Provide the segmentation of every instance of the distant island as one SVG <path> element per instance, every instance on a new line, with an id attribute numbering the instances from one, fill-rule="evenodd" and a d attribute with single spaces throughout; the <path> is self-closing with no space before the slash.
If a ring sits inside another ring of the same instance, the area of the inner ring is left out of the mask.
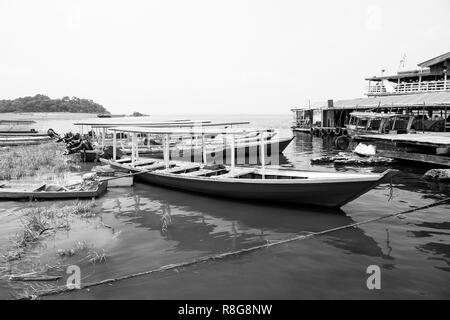
<path id="1" fill-rule="evenodd" d="M 13 112 L 60 112 L 83 113 L 95 113 L 108 114 L 111 113 L 101 105 L 91 100 L 74 97 L 70 98 L 66 96 L 60 99 L 51 99 L 50 97 L 40 94 L 38 94 L 32 97 L 23 97 L 12 100 L 0 100 L 0 113 Z"/>

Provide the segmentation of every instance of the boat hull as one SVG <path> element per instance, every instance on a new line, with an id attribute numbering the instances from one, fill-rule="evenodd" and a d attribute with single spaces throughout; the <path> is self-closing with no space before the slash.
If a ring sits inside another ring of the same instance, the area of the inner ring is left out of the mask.
<path id="1" fill-rule="evenodd" d="M 171 159 L 178 159 L 186 161 L 196 161 L 202 158 L 202 152 L 201 148 L 183 148 L 181 149 L 174 149 L 170 150 L 170 155 Z M 286 138 L 273 140 L 268 140 L 265 145 L 266 154 L 269 156 L 273 154 L 278 154 L 282 153 L 295 137 Z M 235 149 L 235 158 L 254 156 L 259 156 L 261 148 L 260 149 L 259 143 L 252 143 L 240 146 L 238 145 Z M 231 148 L 224 149 L 220 147 L 215 150 L 207 149 L 207 159 L 216 158 L 216 162 L 220 162 L 220 158 L 225 161 L 220 163 L 230 163 Z M 163 158 L 163 152 L 162 148 L 155 148 L 151 149 L 139 148 L 139 154 L 143 156 L 148 156 L 154 158 Z M 131 150 L 125 150 L 125 154 L 131 154 Z"/>
<path id="2" fill-rule="evenodd" d="M 136 176 L 136 180 L 148 183 L 176 189 L 222 197 L 267 202 L 282 202 L 334 208 L 340 207 L 351 201 L 370 190 L 380 182 L 376 181 L 321 183 L 316 184 L 312 183 L 298 184 L 261 183 L 241 182 L 235 180 L 229 181 L 224 180 L 198 179 L 191 179 L 183 177 L 175 177 L 149 173 L 146 173 Z"/>
<path id="3" fill-rule="evenodd" d="M 0 189 L 0 200 L 19 200 L 42 199 L 52 200 L 57 199 L 77 199 L 99 197 L 103 195 L 106 191 L 108 186 L 107 182 L 103 182 L 99 184 L 98 188 L 94 190 L 84 191 L 43 191 L 39 192 L 33 191 L 26 191 L 16 190 Z"/>
<path id="4" fill-rule="evenodd" d="M 391 170 L 387 170 L 382 174 L 361 175 L 350 177 L 335 176 L 330 179 L 326 177 L 327 173 L 311 173 L 306 171 L 290 170 L 265 170 L 267 179 L 205 177 L 169 173 L 162 170 L 142 172 L 134 177 L 138 181 L 170 188 L 216 196 L 263 202 L 282 202 L 334 208 L 340 207 L 362 195 L 377 185 Z M 107 160 L 102 160 L 108 164 L 119 169 L 138 172 L 143 170 L 125 164 L 121 164 Z M 322 177 L 312 177 L 312 175 L 322 175 Z"/>

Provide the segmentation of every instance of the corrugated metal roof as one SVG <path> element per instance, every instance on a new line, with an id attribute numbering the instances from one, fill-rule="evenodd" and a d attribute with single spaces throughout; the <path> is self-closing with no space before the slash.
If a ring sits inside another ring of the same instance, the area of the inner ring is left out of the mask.
<path id="1" fill-rule="evenodd" d="M 423 106 L 423 105 L 431 107 L 446 106 L 450 106 L 450 91 L 444 91 L 442 92 L 435 92 L 421 93 L 398 95 L 385 96 L 362 98 L 343 100 L 338 100 L 334 101 L 334 105 L 331 109 L 370 109 L 378 107 L 388 107 L 395 106 L 393 107 L 410 106 Z M 312 103 L 310 107 L 306 106 L 297 108 L 298 109 L 328 109 L 328 101 L 320 102 Z"/>
<path id="2" fill-rule="evenodd" d="M 439 56 L 428 60 L 417 65 L 420 67 L 429 67 L 435 65 L 444 61 L 448 59 L 450 59 L 450 52 L 448 52 Z"/>

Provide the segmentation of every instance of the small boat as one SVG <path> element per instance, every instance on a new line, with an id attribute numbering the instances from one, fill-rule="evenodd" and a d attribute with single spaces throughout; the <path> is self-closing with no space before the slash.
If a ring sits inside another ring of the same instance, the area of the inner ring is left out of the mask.
<path id="1" fill-rule="evenodd" d="M 69 188 L 59 187 L 61 186 L 55 188 L 50 185 L 45 184 L 38 187 L 14 185 L 3 184 L 0 188 L 0 199 L 11 200 L 22 200 L 45 199 L 49 200 L 58 199 L 75 199 L 99 197 L 105 193 L 107 189 L 107 182 L 99 182 L 92 187 L 86 190 L 74 187 Z"/>
<path id="2" fill-rule="evenodd" d="M 235 157 L 248 157 L 251 151 L 256 153 L 254 154 L 260 154 L 260 140 L 248 141 L 241 141 L 237 140 L 235 144 Z M 176 146 L 170 149 L 170 156 L 173 158 L 185 158 L 187 154 L 190 157 L 197 158 L 202 157 L 202 145 L 197 146 L 193 145 L 191 147 L 184 145 L 186 146 Z M 285 138 L 280 138 L 265 140 L 265 149 L 268 155 L 275 153 L 279 154 L 283 152 L 293 139 L 295 137 L 289 137 Z M 231 151 L 231 147 L 229 144 L 226 146 L 217 143 L 217 144 L 206 145 L 206 156 L 210 158 L 220 154 L 225 158 L 230 157 Z M 149 148 L 139 146 L 139 154 L 155 158 L 163 158 L 163 150 L 162 146 L 152 146 Z M 131 154 L 131 148 L 122 148 L 121 151 L 126 154 Z"/>
<path id="3" fill-rule="evenodd" d="M 52 139 L 48 136 L 15 136 L 1 137 L 0 135 L 0 146 L 19 146 L 26 145 L 39 144 L 43 143 L 48 142 Z"/>
<path id="4" fill-rule="evenodd" d="M 150 128 L 119 127 L 110 129 L 116 132 L 124 132 L 133 133 L 132 155 L 131 159 L 111 160 L 101 159 L 102 162 L 120 170 L 136 173 L 135 178 L 144 182 L 171 188 L 217 196 L 264 202 L 281 202 L 338 208 L 362 195 L 380 183 L 392 170 L 387 170 L 380 174 L 375 173 L 371 174 L 337 173 L 295 170 L 279 168 L 266 168 L 265 163 L 266 156 L 264 140 L 261 140 L 261 167 L 236 167 L 234 159 L 234 134 L 247 132 L 238 130 L 213 131 L 218 134 L 228 132 L 231 136 L 231 166 L 220 164 L 206 164 L 207 157 L 203 157 L 204 163 L 196 163 L 170 160 L 168 141 L 170 133 L 181 133 L 182 130 Z M 139 158 L 136 135 L 139 132 L 159 134 L 164 134 L 163 142 L 164 160 L 145 158 Z M 200 133 L 204 135 L 213 132 L 205 129 Z M 206 153 L 205 147 L 202 152 Z"/>
<path id="5" fill-rule="evenodd" d="M 0 120 L 0 133 L 1 135 L 10 133 L 11 134 L 33 134 L 37 133 L 35 129 L 31 128 L 30 125 L 36 123 L 36 122 L 32 120 L 7 119 L 2 119 L 4 120 Z"/>
<path id="6" fill-rule="evenodd" d="M 121 115 L 107 114 L 103 113 L 105 114 L 98 114 L 97 117 L 100 118 L 115 118 L 124 117 L 127 115 L 123 114 Z"/>
<path id="7" fill-rule="evenodd" d="M 95 172 L 98 177 L 99 175 L 100 181 L 105 181 L 108 183 L 108 187 L 129 187 L 133 185 L 133 176 L 129 174 L 120 171 L 116 171 L 109 166 L 97 166 L 93 168 L 92 167 L 91 171 Z"/>

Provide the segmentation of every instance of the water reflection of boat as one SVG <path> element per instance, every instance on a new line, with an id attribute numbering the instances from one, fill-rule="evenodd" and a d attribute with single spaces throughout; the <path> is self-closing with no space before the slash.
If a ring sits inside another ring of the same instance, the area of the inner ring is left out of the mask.
<path id="1" fill-rule="evenodd" d="M 208 251 L 212 250 L 216 251 L 227 250 L 240 244 L 259 243 L 269 240 L 278 240 L 288 238 L 301 233 L 316 232 L 354 223 L 354 220 L 339 209 L 299 208 L 291 206 L 276 206 L 252 204 L 241 201 L 232 201 L 221 199 L 207 198 L 178 191 L 171 191 L 155 186 L 146 186 L 142 184 L 137 184 L 133 191 L 139 196 L 133 198 L 135 202 L 133 208 L 140 207 L 139 212 L 127 210 L 133 218 L 133 222 L 147 229 L 162 230 L 164 213 L 170 213 L 172 226 L 167 229 L 167 238 L 173 241 L 177 241 L 176 250 L 181 251 L 203 250 Z M 372 256 L 385 256 L 382 250 L 375 240 L 369 236 L 360 228 L 351 228 L 326 237 L 325 241 L 334 247 L 354 253 Z M 126 215 L 127 208 L 121 208 L 121 215 Z M 153 203 L 150 209 L 148 202 Z M 276 208 L 277 214 L 272 214 Z M 229 243 L 235 241 L 234 245 Z"/>

